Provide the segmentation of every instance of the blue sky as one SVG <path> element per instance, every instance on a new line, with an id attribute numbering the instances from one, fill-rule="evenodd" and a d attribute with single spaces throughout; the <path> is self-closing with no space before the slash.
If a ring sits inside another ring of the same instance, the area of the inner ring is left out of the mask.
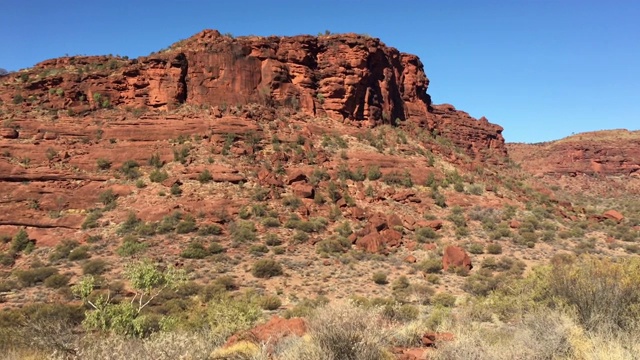
<path id="1" fill-rule="evenodd" d="M 422 60 L 431 83 L 428 91 L 436 103 L 450 103 L 475 117 L 486 116 L 490 121 L 503 126 L 506 140 L 512 142 L 536 142 L 556 139 L 580 132 L 614 128 L 640 129 L 640 2 L 629 0 L 610 1 L 574 0 L 522 0 L 360 1 L 350 0 L 282 1 L 128 0 L 87 1 L 67 0 L 4 0 L 0 6 L 0 68 L 14 70 L 29 67 L 42 60 L 69 54 L 117 54 L 135 57 L 149 54 L 209 27 L 237 35 L 281 35 L 314 34 L 325 31 L 367 33 L 402 51 L 417 54 Z"/>

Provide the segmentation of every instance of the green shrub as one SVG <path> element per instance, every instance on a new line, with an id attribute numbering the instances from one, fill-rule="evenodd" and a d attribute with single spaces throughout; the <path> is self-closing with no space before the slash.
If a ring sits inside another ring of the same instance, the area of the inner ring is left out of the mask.
<path id="1" fill-rule="evenodd" d="M 111 168 L 112 162 L 107 159 L 102 158 L 98 158 L 96 161 L 97 168 L 100 170 L 107 170 Z"/>
<path id="2" fill-rule="evenodd" d="M 456 301 L 456 297 L 452 294 L 446 293 L 441 292 L 434 295 L 431 299 L 431 303 L 435 305 L 436 306 L 448 307 L 452 307 L 455 305 Z"/>
<path id="3" fill-rule="evenodd" d="M 440 273 L 443 267 L 442 264 L 442 260 L 439 258 L 430 258 L 424 260 L 420 263 L 417 266 L 418 269 L 426 273 L 430 273 L 434 274 L 436 273 Z"/>
<path id="4" fill-rule="evenodd" d="M 102 259 L 93 259 L 95 260 L 90 260 L 86 262 L 82 265 L 82 270 L 84 275 L 99 275 L 103 274 L 106 270 L 107 266 L 107 262 Z"/>
<path id="5" fill-rule="evenodd" d="M 478 296 L 486 296 L 492 291 L 498 288 L 500 281 L 505 280 L 498 277 L 494 277 L 490 270 L 489 270 L 492 265 L 489 261 L 487 264 L 483 263 L 483 268 L 477 272 L 468 277 L 465 281 L 462 287 L 463 290 L 471 294 Z"/>
<path id="6" fill-rule="evenodd" d="M 434 240 L 438 238 L 439 237 L 435 230 L 431 228 L 427 227 L 423 228 L 419 228 L 415 230 L 415 236 L 417 241 L 421 243 L 425 243 L 430 241 L 428 240 Z"/>
<path id="7" fill-rule="evenodd" d="M 126 178 L 131 180 L 136 179 L 141 176 L 139 169 L 139 165 L 136 161 L 132 160 L 128 160 L 124 162 L 120 168 L 120 170 Z"/>
<path id="8" fill-rule="evenodd" d="M 91 229 L 96 228 L 99 226 L 98 221 L 102 216 L 103 215 L 102 211 L 98 209 L 94 209 L 88 213 L 84 221 L 81 226 L 82 229 Z"/>
<path id="9" fill-rule="evenodd" d="M 179 184 L 175 183 L 171 186 L 170 191 L 170 193 L 175 196 L 180 196 L 182 193 L 183 192 Z"/>
<path id="10" fill-rule="evenodd" d="M 201 242 L 195 241 L 191 241 L 188 245 L 180 254 L 181 257 L 192 259 L 202 259 L 210 255 L 209 251 L 207 250 Z"/>
<path id="11" fill-rule="evenodd" d="M 18 253 L 22 251 L 29 252 L 29 250 L 33 248 L 34 244 L 29 238 L 27 233 L 25 229 L 21 228 L 14 236 L 11 242 L 10 247 L 11 252 Z"/>
<path id="12" fill-rule="evenodd" d="M 375 283 L 379 285 L 386 285 L 388 282 L 387 278 L 387 274 L 383 272 L 379 271 L 373 274 L 372 278 L 374 282 Z"/>
<path id="13" fill-rule="evenodd" d="M 88 252 L 89 248 L 86 246 L 81 246 L 74 249 L 69 253 L 68 258 L 70 261 L 74 261 L 86 259 L 90 257 L 89 253 Z"/>
<path id="14" fill-rule="evenodd" d="M 109 189 L 99 194 L 99 200 L 103 205 L 108 206 L 113 206 L 117 199 L 117 195 L 114 193 L 112 189 Z"/>
<path id="15" fill-rule="evenodd" d="M 487 252 L 490 254 L 501 254 L 502 252 L 502 247 L 500 244 L 494 243 L 490 243 L 492 244 L 487 245 Z"/>
<path id="16" fill-rule="evenodd" d="M 293 210 L 297 209 L 298 208 L 302 205 L 302 203 L 301 199 L 295 196 L 285 196 L 282 201 L 283 205 Z"/>
<path id="17" fill-rule="evenodd" d="M 179 234 L 185 234 L 189 233 L 194 232 L 198 229 L 196 225 L 195 220 L 192 215 L 187 215 L 184 219 L 179 222 L 176 227 L 176 232 Z"/>
<path id="18" fill-rule="evenodd" d="M 207 225 L 201 226 L 198 230 L 197 234 L 201 236 L 219 235 L 222 233 L 222 229 L 219 225 L 213 224 L 209 224 Z"/>
<path id="19" fill-rule="evenodd" d="M 298 303 L 292 308 L 288 309 L 283 313 L 282 317 L 289 319 L 293 317 L 303 317 L 308 318 L 315 313 L 316 309 L 325 305 L 329 303 L 329 299 L 323 296 L 319 296 L 314 299 L 304 299 Z"/>
<path id="20" fill-rule="evenodd" d="M 163 167 L 164 165 L 164 161 L 162 161 L 159 154 L 157 153 L 155 153 L 149 158 L 148 163 L 149 165 L 154 167 L 157 169 L 159 169 Z"/>
<path id="21" fill-rule="evenodd" d="M 404 170 L 406 171 L 402 174 L 395 172 L 384 175 L 382 179 L 387 185 L 394 186 L 401 186 L 409 188 L 413 186 L 412 179 L 408 171 Z"/>
<path id="22" fill-rule="evenodd" d="M 212 242 L 209 246 L 208 248 L 208 252 L 211 254 L 219 254 L 224 252 L 225 250 L 223 246 L 216 242 Z"/>
<path id="23" fill-rule="evenodd" d="M 147 244 L 139 242 L 136 238 L 131 236 L 128 236 L 123 239 L 121 246 L 117 248 L 116 253 L 121 256 L 125 257 L 126 256 L 132 256 L 139 253 L 143 252 L 147 248 Z"/>
<path id="24" fill-rule="evenodd" d="M 309 238 L 309 235 L 306 233 L 302 231 L 296 230 L 292 238 L 294 244 L 301 244 L 307 242 Z"/>
<path id="25" fill-rule="evenodd" d="M 182 164 L 186 164 L 190 151 L 190 147 L 185 145 L 186 146 L 183 146 L 179 149 L 174 149 L 173 151 L 174 157 L 174 161 L 180 162 Z"/>
<path id="26" fill-rule="evenodd" d="M 36 284 L 45 281 L 49 277 L 58 273 L 57 269 L 53 267 L 37 267 L 37 268 L 22 270 L 15 270 L 14 274 L 18 280 L 22 283 L 23 286 L 32 286 Z"/>
<path id="27" fill-rule="evenodd" d="M 370 166 L 367 172 L 367 178 L 372 181 L 374 181 L 380 179 L 382 176 L 379 166 Z"/>
<path id="28" fill-rule="evenodd" d="M 262 278 L 269 278 L 277 276 L 282 275 L 283 272 L 282 267 L 279 263 L 272 259 L 260 259 L 253 264 L 252 273 L 255 277 Z"/>
<path id="29" fill-rule="evenodd" d="M 220 299 L 215 299 L 207 304 L 206 311 L 206 320 L 212 333 L 220 335 L 221 338 L 226 338 L 231 335 L 240 331 L 246 330 L 250 328 L 260 319 L 262 312 L 260 308 L 253 302 L 242 299 L 235 299 L 227 297 L 223 297 Z"/>
<path id="30" fill-rule="evenodd" d="M 141 220 L 137 218 L 137 217 L 135 213 L 136 212 L 130 211 L 127 216 L 127 217 L 123 223 L 119 226 L 116 232 L 120 235 L 129 234 L 135 231 L 138 226 L 141 222 Z"/>
<path id="31" fill-rule="evenodd" d="M 9 267 L 14 265 L 15 261 L 14 254 L 9 252 L 0 252 L 0 265 Z"/>
<path id="32" fill-rule="evenodd" d="M 165 234 L 174 231 L 176 227 L 182 218 L 182 214 L 178 211 L 174 211 L 171 215 L 164 216 L 156 228 L 156 232 L 160 234 Z"/>
<path id="33" fill-rule="evenodd" d="M 390 334 L 386 328 L 381 325 L 381 317 L 378 311 L 362 308 L 347 304 L 348 305 L 332 306 L 326 307 L 320 311 L 310 320 L 309 331 L 311 342 L 300 346 L 298 353 L 291 358 L 308 359 L 324 358 L 333 359 L 370 360 L 382 360 L 390 358 L 388 350 Z"/>
<path id="34" fill-rule="evenodd" d="M 340 236 L 333 236 L 327 239 L 322 240 L 316 243 L 316 251 L 321 254 L 328 254 L 341 253 L 345 252 L 350 249 L 352 244 L 347 238 Z"/>
<path id="35" fill-rule="evenodd" d="M 266 227 L 274 228 L 280 226 L 280 222 L 277 218 L 273 217 L 267 217 L 262 220 L 262 224 Z"/>
<path id="36" fill-rule="evenodd" d="M 205 169 L 203 172 L 198 175 L 198 178 L 197 178 L 200 183 L 207 183 L 214 179 L 208 169 Z"/>
<path id="37" fill-rule="evenodd" d="M 278 297 L 274 295 L 264 295 L 266 296 L 262 296 L 259 300 L 259 304 L 262 309 L 271 311 L 276 310 L 282 305 L 282 302 L 279 297 Z"/>
<path id="38" fill-rule="evenodd" d="M 49 288 L 58 289 L 68 285 L 69 279 L 69 277 L 65 275 L 59 274 L 53 274 L 45 279 L 44 281 L 44 285 Z"/>
<path id="39" fill-rule="evenodd" d="M 230 229 L 231 235 L 233 240 L 239 242 L 254 242 L 257 238 L 257 230 L 254 223 L 250 221 L 239 220 L 235 222 L 230 225 Z"/>
<path id="40" fill-rule="evenodd" d="M 282 240 L 275 234 L 270 234 L 272 233 L 265 235 L 265 244 L 268 246 L 277 246 L 282 244 Z"/>
<path id="41" fill-rule="evenodd" d="M 582 256 L 575 261 L 566 263 L 557 262 L 553 265 L 549 274 L 548 283 L 548 295 L 558 298 L 575 310 L 580 323 L 590 330 L 621 329 L 631 329 L 638 324 L 640 316 L 640 289 L 637 285 L 640 281 L 640 274 L 637 270 L 640 265 L 640 260 L 636 258 L 630 258 L 616 261 L 610 258 L 600 258 L 589 256 Z"/>
<path id="42" fill-rule="evenodd" d="M 251 245 L 249 248 L 249 252 L 253 255 L 261 256 L 261 255 L 269 252 L 269 250 L 267 246 L 262 244 L 254 244 L 256 245 Z"/>
<path id="43" fill-rule="evenodd" d="M 446 208 L 447 207 L 446 200 L 445 196 L 443 194 L 436 190 L 437 191 L 432 191 L 432 195 L 431 193 L 432 198 L 434 201 L 435 205 L 436 205 L 442 208 Z"/>
<path id="44" fill-rule="evenodd" d="M 149 180 L 152 182 L 156 183 L 160 183 L 166 180 L 169 176 L 167 172 L 165 170 L 155 169 L 149 175 Z"/>
<path id="45" fill-rule="evenodd" d="M 62 259 L 68 258 L 68 257 L 72 250 L 79 246 L 78 242 L 74 240 L 65 239 L 56 246 L 54 252 L 50 253 L 49 260 L 52 261 L 56 261 Z"/>
<path id="46" fill-rule="evenodd" d="M 158 225 L 157 223 L 149 222 L 148 223 L 140 222 L 136 227 L 135 231 L 138 235 L 143 236 L 152 236 L 156 234 L 157 229 Z"/>
<path id="47" fill-rule="evenodd" d="M 484 247 L 482 244 L 478 243 L 473 243 L 468 246 L 468 251 L 472 254 L 483 254 L 484 252 Z"/>

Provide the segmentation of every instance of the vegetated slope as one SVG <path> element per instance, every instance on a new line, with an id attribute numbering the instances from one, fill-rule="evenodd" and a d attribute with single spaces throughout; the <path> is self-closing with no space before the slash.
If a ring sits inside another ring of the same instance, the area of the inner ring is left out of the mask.
<path id="1" fill-rule="evenodd" d="M 637 208 L 618 214 L 600 206 L 587 208 L 559 195 L 509 160 L 499 126 L 473 118 L 449 105 L 433 105 L 426 92 L 428 81 L 418 58 L 385 46 L 377 39 L 353 34 L 320 36 L 231 38 L 206 30 L 159 53 L 133 60 L 116 57 L 68 57 L 45 61 L 30 69 L 0 77 L 3 125 L 0 134 L 0 233 L 5 234 L 2 246 L 2 307 L 14 307 L 29 302 L 78 300 L 68 289 L 84 275 L 97 275 L 116 296 L 125 297 L 132 284 L 122 284 L 124 266 L 143 258 L 185 269 L 193 283 L 185 299 L 209 299 L 212 292 L 254 290 L 261 295 L 278 295 L 284 308 L 291 308 L 303 298 L 383 297 L 412 304 L 438 302 L 451 306 L 452 295 L 488 293 L 506 278 L 521 276 L 530 266 L 547 260 L 559 251 L 621 255 L 640 251 L 634 242 Z M 152 303 L 150 308 L 163 315 L 170 311 L 161 303 Z"/>

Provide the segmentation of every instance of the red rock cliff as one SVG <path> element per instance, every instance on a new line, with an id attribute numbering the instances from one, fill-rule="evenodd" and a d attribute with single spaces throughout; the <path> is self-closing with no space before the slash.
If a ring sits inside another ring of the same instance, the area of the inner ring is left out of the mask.
<path id="1" fill-rule="evenodd" d="M 86 112 L 101 107 L 118 106 L 134 108 L 145 107 L 164 109 L 183 104 L 221 106 L 231 106 L 255 102 L 291 107 L 315 116 L 327 116 L 333 119 L 354 121 L 370 126 L 409 120 L 447 137 L 473 157 L 482 159 L 489 151 L 494 158 L 506 157 L 506 150 L 501 127 L 490 123 L 485 119 L 477 120 L 451 106 L 432 106 L 427 91 L 429 81 L 418 57 L 384 45 L 379 39 L 353 34 L 282 37 L 252 37 L 231 38 L 213 30 L 205 30 L 158 53 L 132 60 L 110 57 L 67 57 L 45 61 L 28 71 L 29 80 L 16 78 L 14 92 L 1 92 L 0 98 L 8 104 L 18 95 L 27 101 L 12 101 L 20 106 L 36 106 L 53 109 L 68 109 L 71 113 Z"/>

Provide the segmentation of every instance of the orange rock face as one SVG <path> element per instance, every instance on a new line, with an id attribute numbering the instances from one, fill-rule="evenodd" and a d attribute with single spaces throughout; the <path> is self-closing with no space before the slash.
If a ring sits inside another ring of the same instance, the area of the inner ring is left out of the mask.
<path id="1" fill-rule="evenodd" d="M 0 99 L 9 104 L 17 94 L 30 101 L 20 102 L 17 107 L 38 107 L 56 110 L 65 109 L 72 113 L 83 113 L 105 107 L 124 107 L 132 109 L 171 109 L 182 104 L 226 107 L 241 104 L 255 103 L 290 107 L 313 116 L 326 116 L 339 121 L 354 121 L 362 125 L 370 126 L 410 121 L 427 128 L 431 132 L 447 137 L 474 158 L 503 159 L 506 153 L 501 127 L 490 123 L 484 118 L 477 120 L 449 105 L 432 105 L 427 90 L 429 82 L 419 58 L 383 44 L 379 39 L 356 34 L 280 37 L 249 37 L 231 38 L 213 30 L 205 30 L 158 53 L 132 60 L 105 56 L 66 57 L 44 61 L 31 70 L 36 81 L 17 85 L 10 91 L 0 92 Z M 0 135 L 11 138 L 15 133 L 6 131 Z"/>

